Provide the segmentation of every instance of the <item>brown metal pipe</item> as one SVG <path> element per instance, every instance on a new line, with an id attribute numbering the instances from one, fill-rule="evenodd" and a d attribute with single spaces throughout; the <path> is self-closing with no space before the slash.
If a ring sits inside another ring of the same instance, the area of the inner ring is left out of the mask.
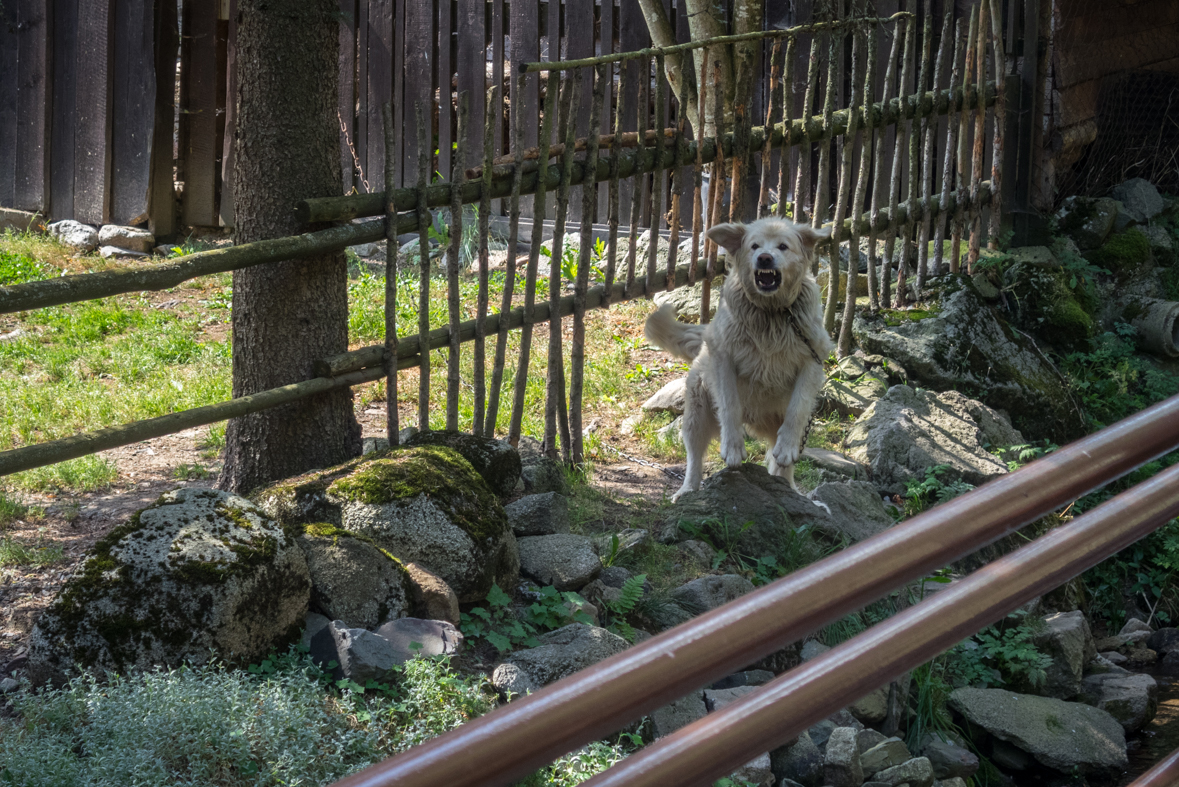
<path id="1" fill-rule="evenodd" d="M 585 783 L 589 787 L 647 787 L 708 785 L 802 732 L 821 719 L 928 660 L 1039 595 L 1054 588 L 1138 540 L 1179 513 L 1179 465 L 1169 469 L 1001 559 L 990 564 L 961 581 L 767 684 L 764 688 L 656 742 Z"/>
<path id="2" fill-rule="evenodd" d="M 904 583 L 932 572 L 1179 445 L 1179 396 L 1171 398 L 1003 477 L 617 655 L 338 783 L 339 787 L 373 787 L 398 784 L 420 787 L 508 784 L 574 748 L 607 735 L 631 721 L 759 659 L 882 596 Z"/>
<path id="3" fill-rule="evenodd" d="M 1173 787 L 1179 784 L 1179 749 L 1177 749 L 1129 785 L 1129 787 Z"/>

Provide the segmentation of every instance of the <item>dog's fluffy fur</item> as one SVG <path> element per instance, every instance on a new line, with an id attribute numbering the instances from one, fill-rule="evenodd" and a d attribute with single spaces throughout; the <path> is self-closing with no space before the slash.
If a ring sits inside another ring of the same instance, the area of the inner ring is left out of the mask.
<path id="1" fill-rule="evenodd" d="M 727 251 L 728 271 L 714 321 L 705 326 L 678 323 L 673 306 L 665 305 L 646 318 L 645 333 L 650 342 L 692 363 L 687 382 L 682 434 L 687 453 L 685 481 L 672 500 L 701 486 L 703 456 L 708 445 L 719 436 L 721 459 L 731 468 L 746 461 L 743 426 L 773 445 L 766 458 L 768 471 L 793 483 L 794 467 L 800 455 L 800 445 L 826 374 L 813 355 L 824 360 L 834 345 L 823 326 L 819 287 L 810 272 L 814 246 L 827 233 L 780 219 L 763 219 L 749 225 L 725 224 L 712 227 L 707 236 Z"/>

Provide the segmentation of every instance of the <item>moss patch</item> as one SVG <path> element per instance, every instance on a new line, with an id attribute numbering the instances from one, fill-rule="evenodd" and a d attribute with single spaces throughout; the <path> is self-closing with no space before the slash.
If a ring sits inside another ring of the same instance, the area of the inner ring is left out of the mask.
<path id="1" fill-rule="evenodd" d="M 426 495 L 458 526 L 480 543 L 487 539 L 497 539 L 506 531 L 508 524 L 501 504 L 482 477 L 464 458 L 453 449 L 441 446 L 421 446 L 394 451 L 365 463 L 347 476 L 333 481 L 327 489 L 328 496 L 341 500 L 382 505 Z"/>
<path id="2" fill-rule="evenodd" d="M 370 537 L 352 532 L 328 523 L 310 523 L 302 526 L 301 536 L 316 539 L 330 539 L 334 542 L 343 537 L 348 537 L 367 544 L 378 550 L 391 561 L 408 577 L 408 573 L 402 561 L 374 541 Z"/>
<path id="3" fill-rule="evenodd" d="M 1116 274 L 1128 274 L 1134 272 L 1149 260 L 1151 256 L 1149 239 L 1136 228 L 1131 228 L 1123 232 L 1112 235 L 1100 248 L 1088 255 L 1090 262 L 1101 267 L 1107 268 Z"/>
<path id="4" fill-rule="evenodd" d="M 940 309 L 936 308 L 923 310 L 919 309 L 905 310 L 882 310 L 881 315 L 886 325 L 890 327 L 897 327 L 907 322 L 915 322 L 933 317 L 940 313 Z"/>

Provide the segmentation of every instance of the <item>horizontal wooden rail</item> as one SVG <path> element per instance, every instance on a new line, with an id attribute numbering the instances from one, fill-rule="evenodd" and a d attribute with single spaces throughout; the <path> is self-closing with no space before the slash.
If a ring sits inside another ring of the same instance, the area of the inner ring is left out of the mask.
<path id="1" fill-rule="evenodd" d="M 1179 446 L 1179 397 L 1174 397 L 948 502 L 569 677 L 338 783 L 339 787 L 384 787 L 395 784 L 419 787 L 469 787 L 508 784 L 583 744 L 602 738 L 638 718 L 794 642 L 904 584 L 919 579 L 1149 461 Z"/>
<path id="2" fill-rule="evenodd" d="M 384 376 L 384 343 L 334 356 L 316 363 L 313 370 L 317 377 L 298 383 L 223 402 L 0 452 L 0 476 L 38 467 L 267 409 L 338 388 L 374 381 Z M 416 367 L 420 364 L 420 335 L 400 336 L 397 345 L 398 371 Z M 645 294 L 646 277 L 639 277 L 628 292 L 624 282 L 615 282 L 609 302 L 615 303 Z M 441 327 L 428 334 L 429 351 L 449 346 L 450 327 Z M 476 320 L 460 323 L 459 342 L 473 342 L 476 335 Z M 603 304 L 604 286 L 598 285 L 587 292 L 587 308 L 598 308 Z M 550 303 L 535 303 L 533 324 L 550 320 Z M 514 329 L 524 324 L 524 308 L 519 307 L 508 313 L 509 328 Z M 558 306 L 562 318 L 573 313 L 574 295 L 562 297 Z M 487 316 L 485 330 L 488 335 L 499 330 L 501 314 Z M 676 287 L 688 281 L 688 265 L 676 269 Z M 666 278 L 660 275 L 650 292 L 657 292 L 666 287 Z M 718 275 L 723 273 L 723 266 L 718 269 Z"/>
<path id="3" fill-rule="evenodd" d="M 1179 466 L 1174 466 L 987 566 L 925 600 L 780 677 L 756 691 L 650 745 L 586 782 L 586 787 L 647 787 L 709 785 L 763 753 L 776 748 L 823 718 L 925 662 L 1040 595 L 1051 590 L 1130 545 L 1179 514 Z"/>
<path id="4" fill-rule="evenodd" d="M 814 23 L 781 29 L 775 29 L 715 37 L 664 47 L 655 47 L 589 58 L 561 61 L 523 62 L 516 65 L 520 73 L 559 72 L 635 59 L 650 59 L 660 56 L 672 55 L 701 48 L 767 39 L 796 37 L 802 35 L 855 26 L 887 24 L 915 16 L 909 12 L 898 12 L 888 17 L 866 17 Z"/>
<path id="5" fill-rule="evenodd" d="M 258 241 L 225 248 L 198 252 L 158 263 L 130 269 L 114 269 L 94 273 L 70 275 L 0 287 L 0 314 L 17 312 L 106 297 L 130 292 L 163 290 L 198 277 L 279 261 L 336 251 L 352 245 L 380 240 L 385 237 L 384 220 L 339 226 L 294 236 Z M 398 229 L 402 232 L 412 231 L 417 225 L 416 216 L 399 216 Z"/>
<path id="6" fill-rule="evenodd" d="M 887 104 L 878 101 L 868 109 L 861 107 L 854 109 L 860 116 L 856 127 L 864 128 L 871 112 L 871 122 L 877 127 L 893 123 L 906 116 L 923 117 L 948 114 L 961 108 L 972 109 L 978 106 L 978 90 L 968 89 L 929 91 L 924 94 L 891 99 Z M 303 222 L 347 221 L 355 218 L 384 215 L 386 192 L 307 199 L 296 204 L 296 217 Z M 830 125 L 825 124 L 822 115 L 792 121 L 788 128 L 781 122 L 770 129 L 772 147 L 793 146 L 846 134 L 851 109 L 832 112 Z M 682 145 L 677 158 L 675 147 L 666 147 L 657 165 L 653 148 L 628 148 L 619 154 L 619 176 L 624 179 L 639 174 L 695 164 L 697 141 L 691 140 Z M 490 196 L 497 198 L 509 196 L 514 164 L 494 167 Z M 440 207 L 450 205 L 451 184 L 440 183 L 427 187 L 427 207 Z M 520 194 L 532 194 L 537 190 L 537 161 L 525 160 Z M 416 209 L 416 188 L 394 189 L 394 202 L 398 212 Z M 472 180 L 461 186 L 461 201 L 465 204 L 479 202 L 482 196 L 482 181 Z M 596 165 L 595 182 L 611 180 L 611 165 L 608 157 L 602 157 Z M 766 126 L 758 126 L 750 130 L 750 149 L 760 149 L 765 144 Z M 716 157 L 716 141 L 710 138 L 703 142 L 700 163 L 711 163 Z M 583 161 L 572 163 L 570 186 L 582 184 L 587 179 Z M 546 190 L 555 190 L 560 184 L 560 168 L 549 166 L 546 175 Z M 725 157 L 733 155 L 733 134 L 728 132 L 721 137 Z M 995 100 L 997 87 L 993 82 L 988 84 L 983 101 L 984 106 L 991 106 Z"/>

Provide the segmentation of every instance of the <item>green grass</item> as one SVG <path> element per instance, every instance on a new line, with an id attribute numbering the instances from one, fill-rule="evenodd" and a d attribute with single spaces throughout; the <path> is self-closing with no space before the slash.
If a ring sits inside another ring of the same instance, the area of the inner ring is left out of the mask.
<path id="1" fill-rule="evenodd" d="M 60 561 L 63 557 L 63 547 L 59 545 L 45 546 L 30 546 L 13 538 L 6 536 L 0 538 L 0 568 L 11 566 L 46 566 Z"/>
<path id="2" fill-rule="evenodd" d="M 43 514 L 43 510 L 26 505 L 4 494 L 3 490 L 0 490 L 0 529 L 15 521 L 25 519 L 39 519 Z"/>

